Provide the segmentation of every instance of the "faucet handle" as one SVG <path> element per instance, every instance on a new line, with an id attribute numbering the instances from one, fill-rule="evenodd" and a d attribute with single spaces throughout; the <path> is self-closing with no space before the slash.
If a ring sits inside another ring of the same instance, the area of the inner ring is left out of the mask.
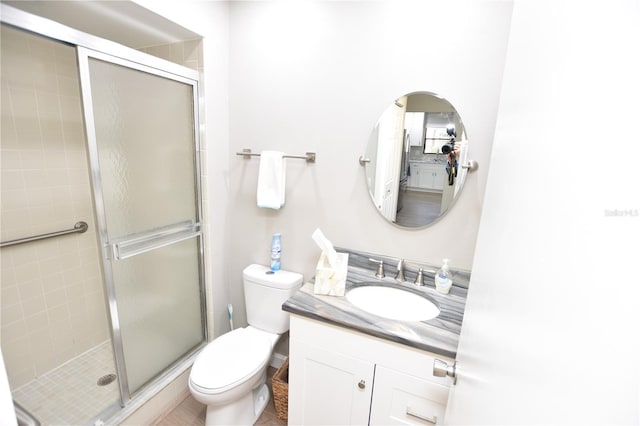
<path id="1" fill-rule="evenodd" d="M 418 271 L 416 278 L 414 283 L 419 286 L 420 286 L 424 285 L 423 274 L 423 268 L 419 268 Z"/>
<path id="2" fill-rule="evenodd" d="M 384 263 L 382 260 L 372 259 L 374 258 L 369 258 L 369 261 L 376 263 L 378 263 L 378 268 L 376 273 L 375 276 L 379 278 L 383 278 L 385 277 L 384 268 Z"/>
<path id="3" fill-rule="evenodd" d="M 400 259 L 397 266 L 397 272 L 395 278 L 395 279 L 402 282 L 403 281 L 405 281 L 404 272 L 404 259 Z"/>

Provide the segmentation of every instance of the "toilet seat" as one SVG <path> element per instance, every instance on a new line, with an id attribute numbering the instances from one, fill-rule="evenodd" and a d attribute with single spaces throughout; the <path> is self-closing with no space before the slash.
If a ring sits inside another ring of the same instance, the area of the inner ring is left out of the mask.
<path id="1" fill-rule="evenodd" d="M 216 394 L 225 392 L 237 386 L 250 379 L 264 367 L 268 361 L 271 353 L 272 345 L 268 336 L 249 332 L 242 327 L 219 337 L 207 345 L 198 356 L 193 365 L 190 375 L 190 382 L 195 389 L 204 394 Z"/>

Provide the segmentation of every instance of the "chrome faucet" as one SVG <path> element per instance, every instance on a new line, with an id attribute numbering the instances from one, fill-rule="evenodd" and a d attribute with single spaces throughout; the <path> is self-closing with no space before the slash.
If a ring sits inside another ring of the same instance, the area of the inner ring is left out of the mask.
<path id="1" fill-rule="evenodd" d="M 369 258 L 370 261 L 376 263 L 378 263 L 378 266 L 377 271 L 375 275 L 378 278 L 383 278 L 385 277 L 384 268 L 384 262 L 381 260 L 380 260 Z"/>
<path id="2" fill-rule="evenodd" d="M 424 285 L 423 274 L 423 269 L 419 267 L 418 272 L 414 283 L 419 286 L 420 286 Z"/>
<path id="3" fill-rule="evenodd" d="M 404 272 L 403 273 L 404 265 L 404 259 L 400 259 L 397 266 L 397 272 L 395 278 L 396 280 L 401 282 L 405 281 Z"/>

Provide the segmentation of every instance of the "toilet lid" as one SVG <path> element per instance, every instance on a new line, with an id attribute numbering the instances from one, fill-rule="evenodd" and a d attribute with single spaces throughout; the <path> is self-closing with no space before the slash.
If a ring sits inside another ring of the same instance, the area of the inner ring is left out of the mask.
<path id="1" fill-rule="evenodd" d="M 237 329 L 219 337 L 207 345 L 198 356 L 193 365 L 190 375 L 191 382 L 200 388 L 215 392 L 242 382 L 251 377 L 267 363 L 271 352 L 271 345 L 267 337 L 259 334 L 247 333 L 245 329 Z"/>

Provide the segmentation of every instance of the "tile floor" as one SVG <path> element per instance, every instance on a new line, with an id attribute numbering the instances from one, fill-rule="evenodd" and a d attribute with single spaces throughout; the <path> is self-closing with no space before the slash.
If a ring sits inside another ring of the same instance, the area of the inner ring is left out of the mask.
<path id="1" fill-rule="evenodd" d="M 205 420 L 206 406 L 198 402 L 190 395 L 173 410 L 164 416 L 155 421 L 153 426 L 201 426 L 205 425 Z M 288 422 L 278 418 L 276 414 L 273 397 L 272 393 L 269 403 L 255 425 L 264 426 L 286 426 Z M 271 367 L 268 370 L 267 380 L 271 389 L 271 378 L 277 369 Z"/>
<path id="2" fill-rule="evenodd" d="M 97 386 L 97 380 L 104 375 L 115 373 L 114 361 L 110 342 L 106 341 L 101 344 L 79 356 L 13 391 L 13 398 L 40 421 L 43 426 L 52 425 L 79 425 L 85 423 L 112 404 L 119 400 L 118 384 L 116 380 L 105 386 Z"/>
<path id="3" fill-rule="evenodd" d="M 13 398 L 40 421 L 42 426 L 59 425 L 83 425 L 119 399 L 117 380 L 105 386 L 97 386 L 97 380 L 104 375 L 114 373 L 115 369 L 110 342 L 106 341 L 76 358 L 13 391 Z M 206 407 L 190 395 L 173 410 L 154 422 L 154 426 L 204 426 Z M 272 393 L 269 403 L 256 424 L 262 426 L 286 426 L 287 422 L 279 419 L 276 414 Z M 269 385 L 276 369 L 269 367 L 267 378 Z"/>

